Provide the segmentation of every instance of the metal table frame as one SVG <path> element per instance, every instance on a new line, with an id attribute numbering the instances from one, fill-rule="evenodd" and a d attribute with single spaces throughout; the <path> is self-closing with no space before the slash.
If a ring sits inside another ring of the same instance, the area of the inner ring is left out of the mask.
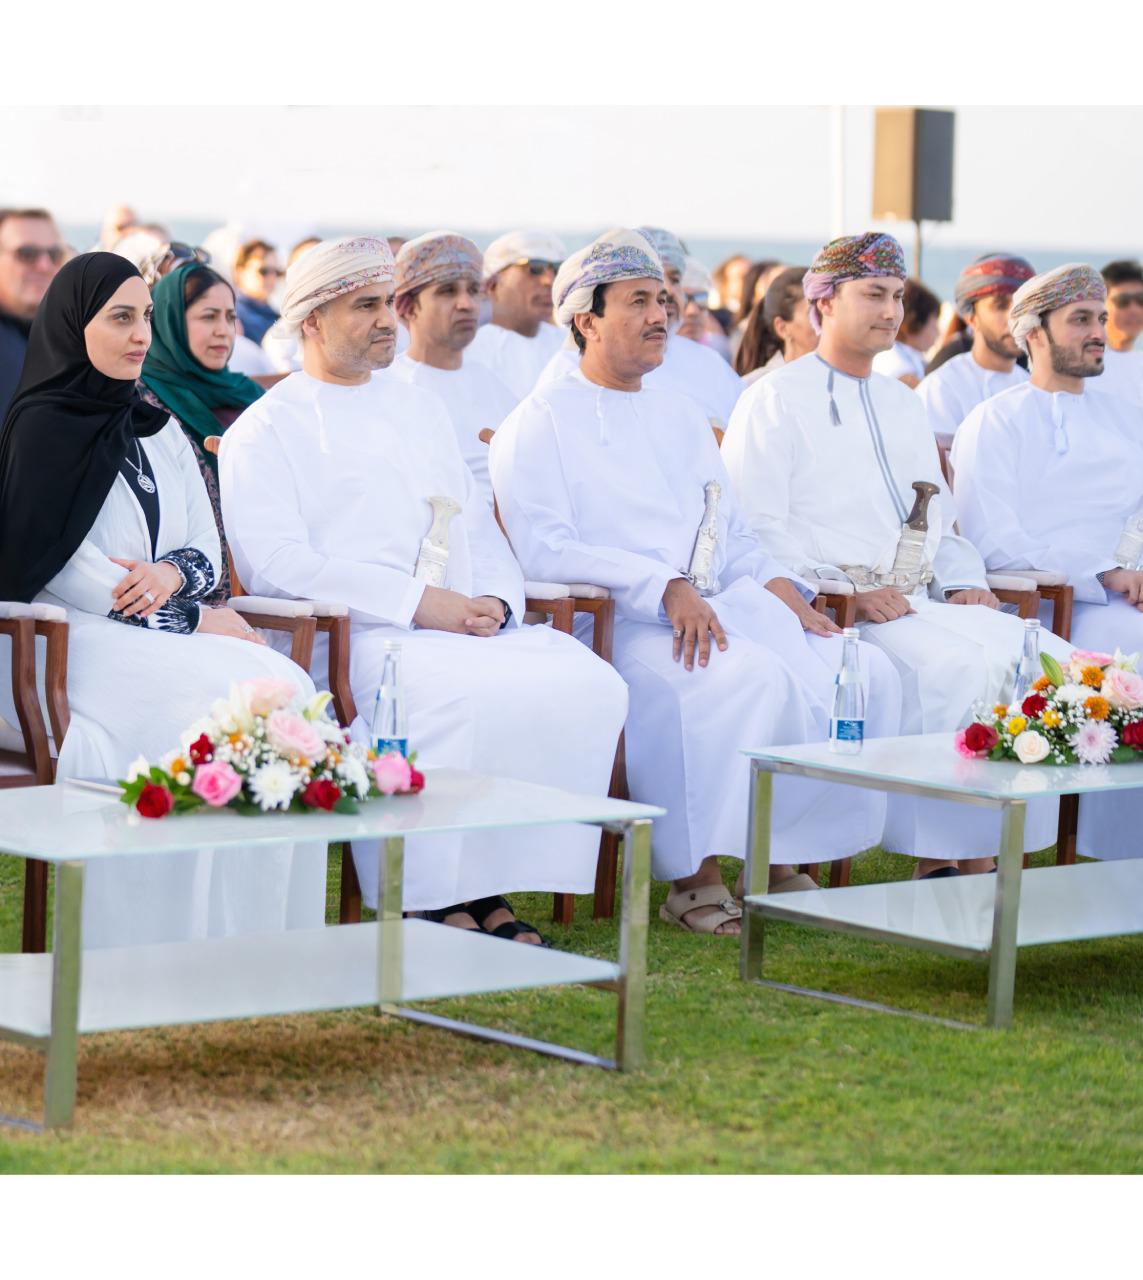
<path id="1" fill-rule="evenodd" d="M 777 990 L 876 1011 L 910 1017 L 960 1029 L 979 1029 L 976 1025 L 902 1009 L 846 995 L 762 979 L 765 919 L 782 920 L 800 925 L 906 945 L 958 958 L 979 959 L 978 950 L 917 938 L 910 938 L 843 921 L 813 922 L 782 909 L 781 898 L 768 897 L 771 832 L 773 774 L 782 773 L 886 792 L 954 801 L 1001 811 L 1001 834 L 989 961 L 987 1025 L 998 1029 L 1011 1025 L 1017 958 L 1017 932 L 1022 873 L 1026 802 L 966 794 L 899 780 L 840 774 L 835 770 L 768 759 L 751 758 L 747 856 L 744 874 L 745 890 L 740 959 L 740 978 Z M 751 896 L 766 896 L 766 902 L 750 902 Z M 830 889 L 821 892 L 844 893 L 845 889 Z"/>
<path id="2" fill-rule="evenodd" d="M 613 981 L 585 984 L 613 991 L 617 998 L 614 1058 L 605 1058 L 566 1046 L 402 1007 L 402 888 L 405 835 L 382 837 L 382 870 L 377 923 L 377 1004 L 380 1012 L 465 1035 L 605 1069 L 634 1071 L 644 1064 L 647 943 L 651 860 L 651 818 L 621 821 L 582 822 L 618 835 L 623 842 L 622 889 L 618 975 Z M 58 862 L 51 967 L 50 1033 L 47 1037 L 30 1036 L 0 1026 L 0 1037 L 45 1054 L 42 1123 L 0 1114 L 0 1124 L 39 1132 L 72 1124 L 75 1112 L 82 952 L 81 930 L 84 866 L 80 859 Z M 194 945 L 209 948 L 210 938 Z M 459 989 L 457 996 L 479 994 Z M 244 1017 L 267 1016 L 251 1012 Z"/>

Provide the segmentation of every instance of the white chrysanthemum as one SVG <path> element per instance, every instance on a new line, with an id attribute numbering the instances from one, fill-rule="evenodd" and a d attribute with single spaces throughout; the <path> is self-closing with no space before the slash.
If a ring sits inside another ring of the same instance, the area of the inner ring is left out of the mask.
<path id="1" fill-rule="evenodd" d="M 276 761 L 258 767 L 250 776 L 248 785 L 255 801 L 263 811 L 287 808 L 298 786 L 298 780 L 293 770 L 284 762 Z"/>
<path id="2" fill-rule="evenodd" d="M 127 783 L 133 782 L 139 777 L 143 775 L 149 774 L 150 765 L 144 756 L 140 754 L 128 767 L 126 778 Z"/>
<path id="3" fill-rule="evenodd" d="M 1059 686 L 1055 691 L 1053 697 L 1054 701 L 1067 704 L 1079 703 L 1091 695 L 1092 689 L 1073 682 Z"/>
<path id="4" fill-rule="evenodd" d="M 349 787 L 353 789 L 359 798 L 365 798 L 368 793 L 369 784 L 367 772 L 361 760 L 352 754 L 347 754 L 342 760 L 338 767 L 338 771 Z"/>
<path id="5" fill-rule="evenodd" d="M 1117 744 L 1117 736 L 1113 728 L 1104 721 L 1090 721 L 1085 724 L 1069 740 L 1080 762 L 1086 764 L 1103 764 L 1108 761 Z"/>

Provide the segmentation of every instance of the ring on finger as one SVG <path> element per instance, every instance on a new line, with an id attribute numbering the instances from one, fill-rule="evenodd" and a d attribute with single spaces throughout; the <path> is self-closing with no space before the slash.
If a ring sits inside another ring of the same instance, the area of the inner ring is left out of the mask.
<path id="1" fill-rule="evenodd" d="M 143 591 L 143 597 L 149 605 L 155 603 L 155 598 L 153 594 L 149 591 Z"/>
<path id="2" fill-rule="evenodd" d="M 683 637 L 684 632 L 680 629 L 674 629 L 672 634 L 675 639 L 679 639 Z"/>

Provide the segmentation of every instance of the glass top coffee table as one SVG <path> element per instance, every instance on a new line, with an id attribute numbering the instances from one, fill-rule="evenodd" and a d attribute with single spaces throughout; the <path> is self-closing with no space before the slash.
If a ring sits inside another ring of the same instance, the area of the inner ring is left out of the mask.
<path id="1" fill-rule="evenodd" d="M 45 1053 L 44 1124 L 2 1116 L 0 1122 L 36 1129 L 68 1124 L 74 1114 L 78 1036 L 98 1032 L 365 1006 L 441 1028 L 606 1068 L 637 1069 L 643 1057 L 651 821 L 664 810 L 605 797 L 584 796 L 541 785 L 453 770 L 431 770 L 422 795 L 373 799 L 354 814 L 320 813 L 247 817 L 225 810 L 147 821 L 109 796 L 65 785 L 0 791 L 0 851 L 55 863 L 57 870 L 53 952 L 0 956 L 0 1036 Z M 382 850 L 378 920 L 370 923 L 132 947 L 83 950 L 80 930 L 85 862 L 207 848 L 220 853 L 290 841 L 378 840 Z M 535 947 L 401 916 L 404 843 L 408 835 L 578 823 L 613 831 L 623 838 L 623 880 L 618 962 Z M 614 1059 L 402 1007 L 407 1002 L 572 983 L 599 987 L 617 994 L 616 1046 Z"/>
<path id="2" fill-rule="evenodd" d="M 1143 933 L 1143 859 L 1040 868 L 1023 877 L 1024 820 L 1029 799 L 1143 788 L 1143 762 L 1103 766 L 1045 766 L 962 758 L 954 750 L 952 733 L 868 740 L 857 756 L 838 755 L 821 743 L 745 752 L 751 759 L 750 819 L 741 950 L 741 978 L 786 991 L 894 1013 L 906 1012 L 848 996 L 761 980 L 765 920 L 776 920 L 907 945 L 961 958 L 989 960 L 987 1024 L 999 1028 L 1011 1023 L 1018 947 Z M 814 778 L 871 789 L 948 800 L 1001 810 L 1002 824 L 997 876 L 981 874 L 768 895 L 772 787 L 774 774 Z M 934 1019 L 953 1026 L 972 1026 L 947 1019 Z"/>

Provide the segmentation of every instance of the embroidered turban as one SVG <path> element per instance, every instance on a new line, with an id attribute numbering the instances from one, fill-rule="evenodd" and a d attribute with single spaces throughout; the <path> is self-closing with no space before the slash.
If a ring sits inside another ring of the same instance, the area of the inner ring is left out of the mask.
<path id="1" fill-rule="evenodd" d="M 688 256 L 686 260 L 686 267 L 683 274 L 682 283 L 685 292 L 695 294 L 712 292 L 713 284 L 711 275 L 705 266 L 695 258 Z"/>
<path id="2" fill-rule="evenodd" d="M 1041 325 L 1043 315 L 1075 302 L 1087 300 L 1104 301 L 1106 297 L 1106 287 L 1100 274 L 1089 265 L 1071 263 L 1033 277 L 1016 290 L 1009 314 L 1009 331 L 1024 353 L 1028 351 L 1027 339 L 1030 332 Z"/>
<path id="3" fill-rule="evenodd" d="M 590 311 L 596 287 L 624 280 L 650 278 L 663 282 L 664 276 L 661 263 L 652 245 L 641 232 L 615 227 L 564 261 L 553 283 L 553 300 L 558 324 L 566 326 L 571 324 L 574 315 Z"/>
<path id="4" fill-rule="evenodd" d="M 1035 275 L 1034 269 L 1028 261 L 1018 256 L 994 253 L 981 256 L 964 268 L 955 285 L 955 307 L 961 318 L 969 320 L 973 305 L 979 299 L 990 295 L 1015 292 L 1020 286 Z"/>
<path id="5" fill-rule="evenodd" d="M 649 226 L 641 226 L 636 229 L 650 241 L 665 269 L 677 270 L 681 275 L 685 272 L 687 255 L 683 244 L 673 233 L 661 228 Z"/>
<path id="6" fill-rule="evenodd" d="M 493 241 L 484 253 L 483 268 L 485 281 L 510 266 L 533 260 L 561 264 L 567 255 L 566 246 L 558 237 L 547 231 L 536 229 L 523 229 L 509 232 Z"/>
<path id="7" fill-rule="evenodd" d="M 323 241 L 302 253 L 288 268 L 280 320 L 273 327 L 274 337 L 295 337 L 299 332 L 303 322 L 316 308 L 338 297 L 371 284 L 393 280 L 395 267 L 393 255 L 386 240 L 376 236 L 361 236 L 332 241 Z"/>
<path id="8" fill-rule="evenodd" d="M 483 265 L 482 254 L 473 242 L 455 232 L 435 231 L 406 242 L 398 252 L 395 261 L 395 280 L 398 315 L 405 315 L 414 295 L 426 286 L 468 278 L 481 284 Z"/>
<path id="9" fill-rule="evenodd" d="M 907 276 L 904 255 L 898 240 L 888 234 L 868 232 L 861 235 L 840 237 L 831 241 L 819 251 L 803 279 L 803 291 L 808 302 L 811 324 L 816 333 L 821 333 L 821 314 L 817 304 L 819 300 L 833 297 L 839 284 L 856 279 L 891 276 L 904 280 Z"/>

